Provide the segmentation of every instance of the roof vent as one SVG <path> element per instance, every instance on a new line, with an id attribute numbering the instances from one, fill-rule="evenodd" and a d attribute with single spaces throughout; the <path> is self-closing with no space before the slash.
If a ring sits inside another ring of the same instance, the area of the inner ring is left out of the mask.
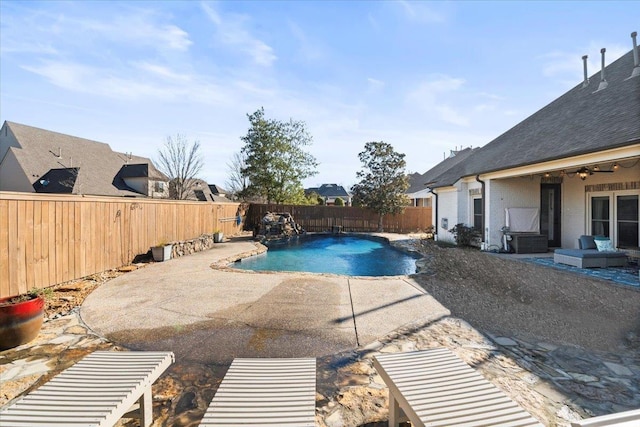
<path id="1" fill-rule="evenodd" d="M 588 55 L 583 55 L 585 56 L 582 56 L 583 63 L 584 79 L 582 87 L 587 87 L 589 84 L 589 80 L 587 70 L 587 61 Z"/>
<path id="2" fill-rule="evenodd" d="M 608 82 L 606 81 L 605 74 L 605 56 L 606 48 L 602 48 L 600 51 L 602 55 L 601 60 L 601 80 L 597 90 L 594 92 L 597 92 L 603 90 L 608 86 Z"/>
<path id="3" fill-rule="evenodd" d="M 631 36 L 633 44 L 633 49 L 634 67 L 631 75 L 629 78 L 640 76 L 640 63 L 639 58 L 636 38 L 637 36 L 637 31 L 636 33 L 635 31 L 631 33 Z"/>

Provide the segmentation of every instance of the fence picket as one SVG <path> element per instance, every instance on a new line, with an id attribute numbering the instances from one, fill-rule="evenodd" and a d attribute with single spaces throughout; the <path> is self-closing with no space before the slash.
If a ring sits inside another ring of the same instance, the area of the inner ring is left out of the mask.
<path id="1" fill-rule="evenodd" d="M 221 203 L 148 199 L 131 199 L 68 195 L 0 192 L 0 298 L 24 293 L 34 287 L 45 287 L 125 265 L 132 262 L 136 255 L 145 253 L 161 239 L 175 241 L 192 239 L 204 234 L 211 234 L 214 229 L 219 228 L 227 235 L 234 235 L 239 230 L 235 222 L 219 222 L 220 218 L 234 216 L 238 208 L 238 203 Z"/>

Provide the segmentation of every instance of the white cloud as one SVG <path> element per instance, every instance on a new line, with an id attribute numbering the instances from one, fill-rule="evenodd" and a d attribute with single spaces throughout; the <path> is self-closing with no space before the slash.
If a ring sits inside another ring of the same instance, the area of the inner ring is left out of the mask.
<path id="1" fill-rule="evenodd" d="M 237 49 L 250 56 L 255 63 L 262 66 L 269 66 L 273 64 L 277 58 L 270 46 L 252 35 L 246 27 L 245 23 L 249 18 L 245 16 L 236 14 L 230 14 L 223 16 L 209 5 L 203 3 L 202 7 L 211 22 L 216 26 L 219 39 L 222 43 Z"/>
<path id="2" fill-rule="evenodd" d="M 157 76 L 170 81 L 183 82 L 187 82 L 191 80 L 191 76 L 184 74 L 177 73 L 165 66 L 157 64 L 153 64 L 148 62 L 133 62 L 132 65 L 136 68 L 142 71 L 150 73 L 152 75 Z"/>
<path id="3" fill-rule="evenodd" d="M 446 20 L 444 15 L 436 11 L 431 7 L 433 3 L 421 2 L 412 2 L 404 0 L 401 0 L 394 3 L 400 6 L 405 15 L 409 20 L 420 23 L 440 23 Z"/>
<path id="4" fill-rule="evenodd" d="M 439 119 L 445 122 L 459 126 L 469 126 L 469 120 L 465 115 L 457 111 L 450 103 L 452 98 L 452 94 L 460 90 L 465 83 L 465 79 L 451 77 L 444 75 L 433 75 L 430 79 L 418 84 L 416 88 L 407 94 L 406 101 L 411 105 L 422 110 L 423 112 L 436 114 Z M 443 99 L 443 94 L 447 95 L 446 100 Z"/>
<path id="5" fill-rule="evenodd" d="M 605 65 L 608 65 L 626 53 L 629 49 L 621 45 L 616 45 L 606 46 L 605 43 L 595 42 L 591 42 L 588 47 L 584 48 L 582 52 L 575 51 L 571 52 L 561 51 L 552 51 L 537 58 L 542 63 L 542 67 L 541 71 L 543 76 L 557 79 L 559 81 L 564 81 L 566 86 L 574 86 L 584 79 L 582 55 L 588 55 L 587 64 L 587 75 L 590 77 L 597 73 L 601 70 L 601 57 L 600 48 L 606 47 L 605 58 Z"/>
<path id="6" fill-rule="evenodd" d="M 370 94 L 377 93 L 385 89 L 385 82 L 374 78 L 369 77 L 368 79 L 367 77 L 367 82 L 368 86 L 367 91 Z"/>
<path id="7" fill-rule="evenodd" d="M 298 41 L 300 56 L 305 60 L 311 62 L 317 62 L 325 58 L 326 54 L 324 48 L 317 42 L 312 42 L 302 28 L 297 24 L 293 22 L 289 22 L 289 28 L 294 38 Z"/>

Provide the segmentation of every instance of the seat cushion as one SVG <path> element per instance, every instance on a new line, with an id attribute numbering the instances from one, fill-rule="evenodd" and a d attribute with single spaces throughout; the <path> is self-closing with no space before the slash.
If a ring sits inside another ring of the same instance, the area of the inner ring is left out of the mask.
<path id="1" fill-rule="evenodd" d="M 601 252 L 596 249 L 583 250 L 579 249 L 556 249 L 554 252 L 561 255 L 569 256 L 579 258 L 626 258 L 626 254 L 623 252 Z"/>
<path id="2" fill-rule="evenodd" d="M 583 235 L 579 237 L 579 248 L 582 249 L 597 249 L 597 247 L 593 236 L 587 235 Z"/>

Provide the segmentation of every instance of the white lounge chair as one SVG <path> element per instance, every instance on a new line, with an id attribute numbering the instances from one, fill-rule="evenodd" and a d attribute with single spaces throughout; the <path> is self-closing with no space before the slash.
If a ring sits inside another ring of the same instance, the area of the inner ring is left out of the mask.
<path id="1" fill-rule="evenodd" d="M 142 426 L 147 427 L 152 424 L 152 404 L 151 385 L 174 361 L 174 354 L 170 352 L 127 352 L 97 351 L 90 354 L 34 391 L 24 396 L 6 408 L 0 410 L 0 426 L 5 427 L 41 426 L 84 426 L 113 426 L 121 417 L 140 418 Z"/>
<path id="2" fill-rule="evenodd" d="M 633 410 L 590 418 L 575 422 L 572 422 L 572 427 L 603 427 L 607 426 L 626 427 L 636 427 L 640 426 L 640 409 Z"/>
<path id="3" fill-rule="evenodd" d="M 414 426 L 494 426 L 543 426 L 497 388 L 445 347 L 431 350 L 374 356 L 374 366 L 389 389 L 389 426 L 398 427 L 402 411 Z"/>
<path id="4" fill-rule="evenodd" d="M 199 426 L 288 426 L 311 427 L 315 425 L 315 406 L 316 362 L 314 358 L 291 359 L 246 359 L 238 358 L 233 361 L 208 408 Z"/>

